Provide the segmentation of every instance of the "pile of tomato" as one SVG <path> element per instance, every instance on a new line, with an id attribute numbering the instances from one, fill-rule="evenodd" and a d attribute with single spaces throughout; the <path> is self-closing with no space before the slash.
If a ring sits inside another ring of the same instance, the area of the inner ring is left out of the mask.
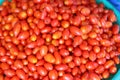
<path id="1" fill-rule="evenodd" d="M 112 74 L 116 73 L 117 69 L 116 65 L 120 63 L 119 57 L 120 53 L 120 41 L 119 26 L 114 23 L 117 19 L 113 11 L 111 10 L 105 9 L 103 4 L 96 4 L 95 0 L 13 0 L 10 2 L 7 0 L 0 6 L 0 80 L 101 80 L 107 78 Z"/>

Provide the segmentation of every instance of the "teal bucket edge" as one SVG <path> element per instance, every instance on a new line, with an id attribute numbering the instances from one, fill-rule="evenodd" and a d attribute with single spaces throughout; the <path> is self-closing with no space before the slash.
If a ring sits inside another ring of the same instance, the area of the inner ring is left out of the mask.
<path id="1" fill-rule="evenodd" d="M 1 4 L 5 1 L 4 0 L 0 0 L 0 5 L 3 5 Z"/>
<path id="2" fill-rule="evenodd" d="M 107 0 L 96 0 L 96 3 L 100 4 L 100 3 L 104 4 L 106 8 L 112 10 L 115 14 L 117 18 L 116 24 L 117 23 L 120 27 L 120 12 Z M 119 1 L 120 1 L 120 0 L 119 0 Z"/>

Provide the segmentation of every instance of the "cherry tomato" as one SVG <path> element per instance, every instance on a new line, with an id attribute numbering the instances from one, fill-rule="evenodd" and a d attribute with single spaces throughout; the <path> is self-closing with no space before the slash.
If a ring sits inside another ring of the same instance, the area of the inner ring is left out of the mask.
<path id="1" fill-rule="evenodd" d="M 49 75 L 49 78 L 53 80 L 57 79 L 58 77 L 58 72 L 55 70 L 51 70 L 48 75 Z"/>

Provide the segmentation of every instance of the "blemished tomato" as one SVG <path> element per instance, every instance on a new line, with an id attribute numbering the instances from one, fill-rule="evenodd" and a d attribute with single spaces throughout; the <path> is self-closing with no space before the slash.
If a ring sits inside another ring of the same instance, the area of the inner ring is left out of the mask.
<path id="1" fill-rule="evenodd" d="M 9 3 L 8 0 L 5 0 L 0 7 L 0 80 L 100 80 L 108 78 L 112 74 L 116 74 L 117 70 L 116 64 L 120 64 L 120 60 L 118 56 L 120 55 L 120 40 L 119 25 L 115 23 L 117 19 L 113 11 L 111 10 L 105 9 L 103 4 L 96 4 L 96 0 L 12 0 Z"/>

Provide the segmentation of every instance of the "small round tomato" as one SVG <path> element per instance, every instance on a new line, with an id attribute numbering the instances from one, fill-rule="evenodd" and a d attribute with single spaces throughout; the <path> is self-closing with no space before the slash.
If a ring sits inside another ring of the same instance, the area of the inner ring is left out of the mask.
<path id="1" fill-rule="evenodd" d="M 53 80 L 57 79 L 58 77 L 58 72 L 55 70 L 51 70 L 48 75 L 49 75 L 49 78 Z"/>
<path id="2" fill-rule="evenodd" d="M 90 73 L 89 76 L 90 76 L 90 80 L 100 80 L 100 77 L 95 73 Z"/>

